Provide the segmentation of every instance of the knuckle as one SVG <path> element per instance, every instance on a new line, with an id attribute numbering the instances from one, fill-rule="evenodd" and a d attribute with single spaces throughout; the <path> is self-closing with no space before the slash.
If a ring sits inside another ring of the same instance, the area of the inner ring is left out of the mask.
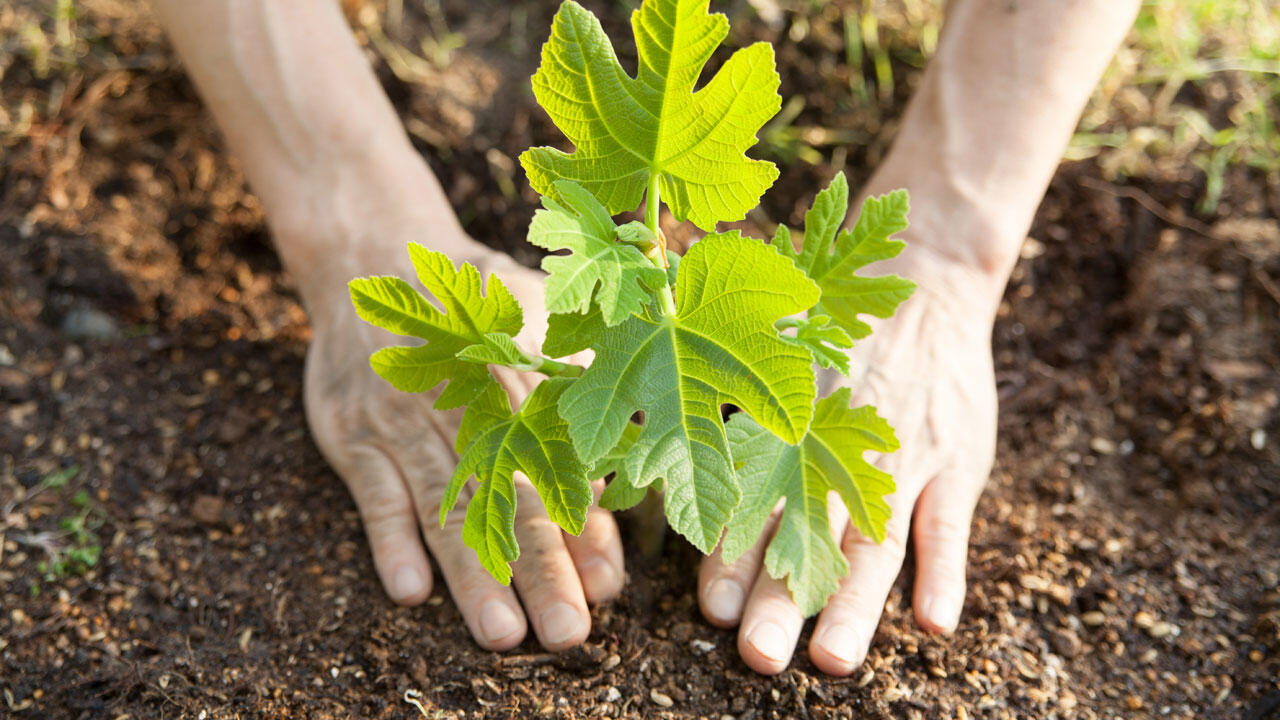
<path id="1" fill-rule="evenodd" d="M 971 519 L 967 512 L 963 517 L 950 513 L 941 513 L 918 525 L 916 531 L 919 543 L 933 547 L 945 547 L 951 545 L 961 545 L 966 544 L 969 536 Z"/>
<path id="2" fill-rule="evenodd" d="M 891 520 L 887 526 L 884 539 L 878 543 L 873 539 L 867 537 L 856 529 L 851 527 L 844 537 L 842 543 L 842 551 L 849 557 L 869 551 L 877 552 L 890 559 L 899 563 L 905 558 L 908 540 L 907 535 L 907 529 L 901 521 Z"/>

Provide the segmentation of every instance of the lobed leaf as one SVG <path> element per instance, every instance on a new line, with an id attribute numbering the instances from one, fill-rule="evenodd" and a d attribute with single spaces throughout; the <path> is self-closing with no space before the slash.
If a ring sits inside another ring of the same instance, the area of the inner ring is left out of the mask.
<path id="1" fill-rule="evenodd" d="M 591 307 L 593 298 L 600 308 L 605 325 L 616 325 L 652 302 L 651 291 L 664 287 L 667 281 L 664 272 L 647 259 L 638 248 L 618 241 L 619 228 L 615 225 L 609 213 L 591 194 L 575 183 L 557 180 L 553 185 L 559 201 L 543 197 L 544 209 L 536 211 L 527 236 L 530 243 L 552 252 L 567 250 L 571 254 L 546 256 L 541 267 L 549 273 L 546 282 L 546 307 L 550 313 L 586 313 Z"/>
<path id="2" fill-rule="evenodd" d="M 457 358 L 470 362 L 482 365 L 490 364 L 518 368 L 526 362 L 524 356 L 513 338 L 507 333 L 486 333 L 481 343 L 468 346 L 457 353 Z"/>
<path id="3" fill-rule="evenodd" d="M 458 353 L 469 346 L 485 343 L 485 335 L 496 332 L 514 335 L 523 327 L 522 311 L 515 299 L 496 276 L 490 274 L 486 296 L 478 270 L 468 263 L 458 269 L 444 253 L 435 252 L 411 242 L 408 249 L 420 281 L 442 306 L 442 310 L 400 278 L 389 276 L 353 279 L 349 284 L 352 301 L 359 316 L 367 322 L 395 333 L 425 339 L 425 344 L 414 346 L 395 346 L 378 350 L 370 359 L 370 364 L 377 373 L 402 392 L 425 392 L 445 381 L 446 386 L 434 403 L 436 408 L 447 409 L 463 406 L 482 393 L 492 377 L 485 367 L 457 358 Z"/>
<path id="4" fill-rule="evenodd" d="M 745 490 L 742 503 L 729 525 L 722 548 L 725 561 L 732 563 L 758 540 L 771 512 L 781 499 L 786 501 L 776 531 L 765 554 L 765 567 L 773 578 L 785 578 L 796 603 L 807 616 L 818 612 L 838 587 L 840 578 L 848 572 L 848 564 L 830 530 L 827 495 L 834 490 L 848 509 L 855 528 L 865 536 L 881 543 L 891 511 L 883 498 L 896 490 L 891 476 L 871 466 L 862 456 L 865 451 L 894 452 L 899 446 L 891 427 L 869 406 L 850 408 L 851 391 L 845 387 L 818 401 L 810 429 L 798 446 L 788 445 L 742 413 L 729 419 L 728 434 L 734 459 L 741 464 L 739 472 Z"/>
<path id="5" fill-rule="evenodd" d="M 805 233 L 801 250 L 797 253 L 790 243 L 790 233 L 779 230 L 774 242 L 783 253 L 794 258 L 799 268 L 818 284 L 822 291 L 820 303 L 814 312 L 829 316 L 854 339 L 866 337 L 872 329 L 857 316 L 867 314 L 882 318 L 891 317 L 899 304 L 914 292 L 915 283 L 895 275 L 868 277 L 857 275 L 857 271 L 868 264 L 897 256 L 906 245 L 890 238 L 907 227 L 908 197 L 905 189 L 867 198 L 853 229 L 837 232 L 846 215 L 848 206 L 848 185 L 843 173 L 838 173 L 827 188 L 820 192 L 805 217 Z"/>
<path id="6" fill-rule="evenodd" d="M 596 361 L 562 396 L 559 406 L 576 449 L 585 463 L 594 463 L 616 446 L 634 413 L 644 412 L 644 424 L 623 466 L 626 476 L 637 489 L 661 478 L 666 480 L 666 513 L 673 527 L 706 553 L 714 547 L 740 496 L 721 416 L 721 403 L 732 403 L 785 440 L 796 443 L 803 437 L 813 411 L 814 375 L 810 352 L 780 337 L 773 324 L 780 318 L 810 308 L 818 299 L 818 288 L 773 248 L 733 233 L 710 236 L 691 247 L 679 265 L 675 316 L 633 317 L 615 327 L 605 329 L 592 345 Z"/>
<path id="7" fill-rule="evenodd" d="M 504 392 L 494 383 L 486 389 L 481 418 L 473 421 L 480 429 L 468 428 L 468 438 L 441 503 L 440 522 L 443 526 L 467 479 L 474 475 L 479 483 L 479 488 L 469 504 L 463 530 L 465 543 L 475 550 L 483 566 L 504 585 L 510 581 L 510 563 L 518 557 L 519 549 L 514 535 L 515 503 L 514 472 L 522 472 L 537 490 L 549 517 L 568 533 L 579 534 L 583 528 L 592 496 L 586 468 L 579 460 L 570 442 L 566 425 L 555 408 L 563 392 L 574 381 L 563 378 L 549 378 L 537 385 L 516 413 L 512 414 Z M 496 419 L 494 411 L 499 409 L 506 402 L 506 418 Z M 503 393 L 501 400 L 493 393 Z"/>
<path id="8" fill-rule="evenodd" d="M 553 358 L 565 357 L 585 350 L 591 346 L 606 328 L 599 308 L 594 306 L 588 313 L 576 313 L 550 314 L 548 321 L 548 327 L 542 349 L 544 354 Z"/>
<path id="9" fill-rule="evenodd" d="M 643 499 L 649 488 L 636 486 L 629 477 L 626 470 L 626 460 L 640 434 L 643 427 L 635 423 L 628 423 L 618 444 L 594 466 L 590 476 L 601 478 L 614 474 L 613 478 L 606 487 L 599 500 L 600 507 L 613 511 L 621 511 L 635 506 Z"/>
<path id="10" fill-rule="evenodd" d="M 850 360 L 846 351 L 853 346 L 853 341 L 842 327 L 831 324 L 831 318 L 825 315 L 816 315 L 811 317 L 798 320 L 796 326 L 796 332 L 794 336 L 783 335 L 783 337 L 809 350 L 815 361 L 824 368 L 835 368 L 847 376 L 850 371 Z"/>
<path id="11" fill-rule="evenodd" d="M 678 220 L 690 220 L 703 230 L 713 230 L 717 222 L 742 219 L 779 175 L 772 163 L 747 158 L 743 153 L 756 142 L 756 133 L 781 107 L 772 46 L 761 42 L 735 52 L 707 84 L 695 92 L 695 86 L 706 62 L 728 34 L 726 17 L 708 12 L 708 0 L 645 0 L 631 18 L 640 64 L 635 78 L 625 73 L 596 17 L 572 0 L 566 0 L 558 10 L 532 86 L 537 100 L 576 148 L 572 155 L 547 147 L 530 148 L 520 158 L 532 185 L 541 195 L 558 197 L 555 180 L 570 179 L 588 190 L 613 214 L 636 209 L 655 175 L 661 196 Z"/>

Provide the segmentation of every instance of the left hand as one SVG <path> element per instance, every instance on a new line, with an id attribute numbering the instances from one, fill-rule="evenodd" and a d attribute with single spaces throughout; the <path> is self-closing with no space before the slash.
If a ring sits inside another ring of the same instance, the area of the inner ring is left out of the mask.
<path id="1" fill-rule="evenodd" d="M 854 380 L 829 372 L 818 379 L 821 396 L 846 383 L 854 389 L 854 407 L 870 403 L 895 427 L 902 449 L 875 462 L 894 476 L 897 488 L 887 499 L 893 511 L 884 542 L 876 545 L 849 524 L 847 511 L 835 493 L 830 494 L 832 524 L 851 569 L 818 618 L 809 646 L 810 659 L 825 673 L 844 676 L 853 672 L 864 661 L 890 589 L 904 561 L 909 533 L 914 532 L 916 560 L 914 611 L 916 621 L 929 632 L 951 632 L 957 625 L 964 600 L 968 537 L 973 510 L 991 469 L 995 450 L 997 404 L 991 347 L 992 320 L 1000 289 L 990 278 L 921 247 L 909 247 L 891 268 L 921 286 L 891 320 L 875 322 L 875 331 L 854 348 Z M 718 551 L 703 562 L 699 583 L 700 606 L 707 619 L 720 627 L 739 625 L 738 648 L 743 660 L 758 673 L 775 674 L 788 667 L 805 618 L 791 599 L 784 580 L 771 578 L 760 563 L 773 532 L 767 530 L 753 548 L 726 567 Z"/>

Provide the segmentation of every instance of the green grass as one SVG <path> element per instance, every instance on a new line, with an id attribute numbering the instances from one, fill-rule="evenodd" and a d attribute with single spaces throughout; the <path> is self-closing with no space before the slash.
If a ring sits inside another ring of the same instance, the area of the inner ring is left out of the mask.
<path id="1" fill-rule="evenodd" d="M 1188 167 L 1204 172 L 1205 188 L 1198 210 L 1212 214 L 1218 205 L 1226 172 L 1232 165 L 1245 165 L 1262 173 L 1270 184 L 1280 186 L 1280 5 L 1271 0 L 1146 0 L 1131 32 L 1095 92 L 1065 157 L 1070 160 L 1095 158 L 1107 176 L 1115 181 L 1133 177 L 1184 178 Z M 893 67 L 921 68 L 935 50 L 943 22 L 943 3 L 936 0 L 866 0 L 831 3 L 839 6 L 844 64 L 862 71 L 849 74 L 848 101 L 871 129 L 899 110 Z M 785 161 L 823 162 L 825 149 L 833 163 L 843 156 L 839 143 L 878 143 L 882 139 L 846 129 L 825 134 L 797 124 L 803 105 L 788 104 L 761 137 L 770 154 Z M 812 25 L 824 10 L 822 3 L 783 0 L 794 40 Z"/>
<path id="2" fill-rule="evenodd" d="M 1205 173 L 1205 190 L 1197 208 L 1201 213 L 1214 213 L 1220 200 L 1224 175 L 1231 165 L 1243 164 L 1262 172 L 1270 184 L 1280 184 L 1280 137 L 1275 120 L 1280 111 L 1280 7 L 1269 0 L 1147 0 L 1127 42 L 1114 60 L 1085 114 L 1067 156 L 1071 158 L 1095 157 L 1110 178 L 1170 176 L 1189 164 Z"/>

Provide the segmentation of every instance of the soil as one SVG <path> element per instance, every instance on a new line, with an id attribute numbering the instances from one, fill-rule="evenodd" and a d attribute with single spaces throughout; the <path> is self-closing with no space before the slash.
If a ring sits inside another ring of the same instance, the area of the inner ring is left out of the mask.
<path id="1" fill-rule="evenodd" d="M 1092 161 L 1064 165 L 1053 182 L 1011 283 L 993 336 L 1002 404 L 998 465 L 974 521 L 966 613 L 954 637 L 928 637 L 909 617 L 909 572 L 895 589 L 864 670 L 845 680 L 823 676 L 803 657 L 774 679 L 754 675 L 738 659 L 733 635 L 702 622 L 693 597 L 698 553 L 672 537 L 660 562 L 631 556 L 625 597 L 596 609 L 587 646 L 553 657 L 530 642 L 505 656 L 476 648 L 447 595 L 410 610 L 391 605 L 378 586 L 353 504 L 308 437 L 300 400 L 307 321 L 271 249 L 261 212 L 154 22 L 132 2 L 89 0 L 79 4 L 80 52 L 71 66 L 54 51 L 49 72 L 8 40 L 26 19 L 47 18 L 44 2 L 19 2 L 0 11 L 0 296 L 0 713 L 37 718 L 386 718 L 428 717 L 526 717 L 945 718 L 1280 717 L 1280 180 L 1243 167 L 1228 169 L 1222 203 L 1211 217 L 1194 214 L 1205 178 L 1193 168 L 1112 185 Z M 525 89 L 553 5 L 451 0 L 434 19 L 410 7 L 391 39 L 431 37 L 443 20 L 466 41 L 449 59 L 408 83 L 370 50 L 380 75 L 473 235 L 537 260 L 520 239 L 535 202 L 512 160 L 526 146 L 560 141 Z M 880 114 L 846 103 L 849 76 L 873 71 L 844 64 L 838 2 L 810 16 L 788 14 L 775 30 L 735 5 L 735 42 L 761 37 L 778 43 L 784 95 L 805 98 L 798 125 L 851 128 L 867 139 L 845 158 L 856 182 L 879 156 L 918 69 L 896 55 L 897 90 Z M 767 213 L 789 222 L 835 168 L 796 162 L 766 199 Z M 100 558 L 52 573 L 49 553 L 97 545 Z M 611 32 L 625 31 L 625 7 L 596 3 Z M 41 490 L 52 473 L 79 468 L 63 487 Z M 79 539 L 64 528 L 66 518 L 86 520 Z"/>

